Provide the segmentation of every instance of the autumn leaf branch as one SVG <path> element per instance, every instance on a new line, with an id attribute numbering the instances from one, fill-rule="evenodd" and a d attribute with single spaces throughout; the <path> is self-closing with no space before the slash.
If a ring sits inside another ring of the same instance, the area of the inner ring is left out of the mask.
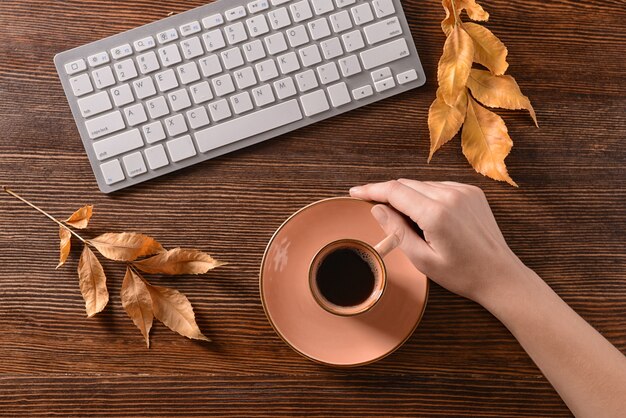
<path id="1" fill-rule="evenodd" d="M 447 15 L 440 26 L 447 37 L 438 67 L 438 88 L 435 100 L 430 107 L 428 121 L 431 139 L 429 162 L 437 151 L 457 134 L 462 127 L 462 145 L 463 153 L 476 171 L 495 180 L 505 181 L 517 187 L 509 175 L 504 161 L 513 145 L 506 126 L 501 117 L 482 106 L 516 110 L 523 109 L 528 110 L 536 125 L 538 126 L 535 112 L 528 97 L 524 96 L 514 78 L 505 74 L 509 65 L 507 61 L 508 50 L 504 44 L 487 28 L 478 24 L 461 20 L 461 13 L 464 9 L 470 19 L 476 21 L 488 21 L 490 15 L 474 0 L 441 0 Z M 489 71 L 472 68 L 473 63 L 478 63 Z"/>
<path id="2" fill-rule="evenodd" d="M 79 287 L 84 300 L 88 317 L 92 317 L 103 310 L 109 302 L 109 297 L 104 270 L 92 248 L 109 260 L 125 262 L 127 267 L 121 290 L 121 299 L 122 305 L 129 316 L 142 333 L 149 348 L 149 334 L 154 317 L 172 330 L 188 338 L 209 341 L 202 333 L 196 323 L 192 305 L 183 294 L 173 289 L 151 285 L 140 273 L 173 275 L 202 274 L 225 264 L 198 250 L 175 248 L 168 251 L 152 237 L 136 233 L 106 233 L 91 239 L 84 238 L 72 229 L 86 229 L 93 214 L 93 206 L 89 205 L 80 208 L 64 221 L 59 220 L 42 209 L 23 198 L 5 186 L 2 187 L 5 192 L 38 211 L 59 225 L 60 249 L 58 268 L 65 264 L 70 253 L 72 235 L 81 241 L 84 245 L 78 264 Z"/>

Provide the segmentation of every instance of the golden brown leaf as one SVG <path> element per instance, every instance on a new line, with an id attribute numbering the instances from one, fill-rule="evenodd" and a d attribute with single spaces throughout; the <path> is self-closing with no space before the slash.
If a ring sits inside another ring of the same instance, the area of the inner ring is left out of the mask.
<path id="1" fill-rule="evenodd" d="M 140 257 L 151 255 L 165 251 L 163 247 L 157 241 L 150 237 L 142 234 L 134 233 L 106 233 L 89 241 L 102 255 L 109 259 L 121 261 L 133 261 Z"/>
<path id="2" fill-rule="evenodd" d="M 459 4 L 458 8 L 459 14 L 462 9 L 465 9 L 470 19 L 477 21 L 488 21 L 489 17 L 489 13 L 488 13 L 474 0 L 458 0 L 458 4 Z"/>
<path id="3" fill-rule="evenodd" d="M 442 0 L 443 7 L 446 12 L 446 18 L 442 21 L 441 25 L 443 32 L 447 35 L 449 35 L 453 28 L 455 23 L 455 20 L 459 19 L 460 13 L 455 14 L 452 5 L 452 0 Z"/>
<path id="4" fill-rule="evenodd" d="M 450 35 L 445 42 L 442 56 L 439 62 L 438 73 L 438 78 L 441 96 L 447 105 L 454 106 L 457 102 L 459 97 L 464 90 L 469 75 L 473 60 L 474 50 L 474 45 L 472 39 L 462 27 L 458 25 L 453 28 Z"/>
<path id="5" fill-rule="evenodd" d="M 59 227 L 60 247 L 60 253 L 59 262 L 56 268 L 57 269 L 63 265 L 64 265 L 69 255 L 71 247 L 71 232 L 67 229 L 63 227 Z"/>
<path id="6" fill-rule="evenodd" d="M 188 250 L 179 248 L 175 248 L 166 252 L 160 253 L 152 257 L 139 261 L 135 261 L 133 265 L 144 272 L 154 274 L 182 275 L 185 274 L 203 274 L 219 266 L 225 264 L 214 259 L 209 255 L 203 252 L 196 250 Z"/>
<path id="7" fill-rule="evenodd" d="M 108 302 L 109 296 L 106 284 L 106 276 L 100 263 L 94 254 L 87 245 L 85 245 L 78 264 L 78 272 L 80 289 L 86 304 L 87 317 L 91 317 L 104 309 Z"/>
<path id="8" fill-rule="evenodd" d="M 508 174 L 504 160 L 509 153 L 513 145 L 504 121 L 496 114 L 484 108 L 468 95 L 468 101 L 467 112 L 462 133 L 462 148 L 465 156 L 477 172 L 496 180 L 505 181 L 514 186 L 518 187 Z"/>
<path id="9" fill-rule="evenodd" d="M 65 222 L 65 223 L 74 227 L 78 229 L 82 229 L 87 228 L 89 221 L 92 216 L 93 210 L 93 205 L 87 205 L 74 212 Z"/>
<path id="10" fill-rule="evenodd" d="M 142 278 L 128 266 L 122 285 L 121 292 L 121 302 L 128 315 L 139 329 L 144 337 L 148 348 L 150 344 L 149 335 L 153 322 L 152 300 L 148 289 Z"/>
<path id="11" fill-rule="evenodd" d="M 478 21 L 486 21 L 489 19 L 489 15 L 481 6 L 477 4 L 475 0 L 455 0 L 454 8 L 452 4 L 452 0 L 442 0 L 442 4 L 446 13 L 446 18 L 442 21 L 441 25 L 443 32 L 447 35 L 449 35 L 456 21 L 461 22 L 460 16 L 463 9 L 465 9 L 470 19 Z"/>
<path id="12" fill-rule="evenodd" d="M 480 25 L 469 22 L 462 25 L 473 40 L 475 48 L 473 60 L 486 67 L 495 75 L 501 75 L 505 73 L 509 66 L 507 60 L 508 50 L 504 44 L 488 29 Z"/>
<path id="13" fill-rule="evenodd" d="M 463 124 L 467 108 L 467 95 L 465 91 L 460 95 L 455 106 L 450 106 L 445 103 L 438 90 L 436 99 L 432 104 L 429 110 L 428 124 L 429 126 L 431 145 L 428 161 L 429 163 L 436 151 L 455 136 Z"/>
<path id="14" fill-rule="evenodd" d="M 529 98 L 523 95 L 517 83 L 513 77 L 509 76 L 494 76 L 488 71 L 473 69 L 467 84 L 476 99 L 486 106 L 515 110 L 523 109 L 528 110 L 536 125 L 538 125 L 536 114 L 530 102 Z"/>
<path id="15" fill-rule="evenodd" d="M 152 300 L 152 309 L 155 317 L 170 329 L 188 338 L 201 340 L 210 341 L 207 337 L 202 334 L 196 323 L 192 306 L 186 296 L 179 292 L 173 289 L 146 284 Z"/>

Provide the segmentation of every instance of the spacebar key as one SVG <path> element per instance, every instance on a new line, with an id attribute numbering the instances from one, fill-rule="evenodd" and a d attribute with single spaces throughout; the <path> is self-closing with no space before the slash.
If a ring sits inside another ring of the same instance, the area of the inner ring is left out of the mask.
<path id="1" fill-rule="evenodd" d="M 288 124 L 302 119 L 303 117 L 299 106 L 296 100 L 291 100 L 286 102 L 258 111 L 200 131 L 196 132 L 195 137 L 199 151 L 203 153 L 238 141 Z"/>

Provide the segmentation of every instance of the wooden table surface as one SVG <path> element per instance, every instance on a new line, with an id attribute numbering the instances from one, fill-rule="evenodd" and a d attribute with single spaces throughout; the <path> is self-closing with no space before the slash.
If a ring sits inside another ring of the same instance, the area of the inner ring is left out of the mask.
<path id="1" fill-rule="evenodd" d="M 403 4 L 429 80 L 422 88 L 110 196 L 100 194 L 52 64 L 54 54 L 206 3 L 201 0 L 121 1 L 86 1 L 2 0 L 0 6 L 0 181 L 62 218 L 84 203 L 96 205 L 90 236 L 107 231 L 136 231 L 153 235 L 167 246 L 198 247 L 231 264 L 202 277 L 160 278 L 152 281 L 184 291 L 194 305 L 199 325 L 214 343 L 192 342 L 156 324 L 149 351 L 120 305 L 119 294 L 124 267 L 106 261 L 111 300 L 104 312 L 87 320 L 76 276 L 78 248 L 73 249 L 69 265 L 57 271 L 57 227 L 47 219 L 4 193 L 0 200 L 0 414 L 15 415 L 268 415 L 569 416 L 568 409 L 508 331 L 484 309 L 433 284 L 423 321 L 407 344 L 385 360 L 359 369 L 337 370 L 315 364 L 294 353 L 271 329 L 260 303 L 257 274 L 265 246 L 279 224 L 295 210 L 317 199 L 345 195 L 351 185 L 400 177 L 467 182 L 484 188 L 507 241 L 522 260 L 544 278 L 569 304 L 622 351 L 626 351 L 626 150 L 626 4 L 623 0 L 483 1 L 493 20 L 488 26 L 506 43 L 510 52 L 510 70 L 535 105 L 542 128 L 536 129 L 524 112 L 502 112 L 516 145 L 506 163 L 519 189 L 484 178 L 473 171 L 462 155 L 457 137 L 427 165 L 428 146 L 427 111 L 436 91 L 436 66 L 445 39 L 438 24 L 444 14 L 439 1 L 406 0 Z"/>

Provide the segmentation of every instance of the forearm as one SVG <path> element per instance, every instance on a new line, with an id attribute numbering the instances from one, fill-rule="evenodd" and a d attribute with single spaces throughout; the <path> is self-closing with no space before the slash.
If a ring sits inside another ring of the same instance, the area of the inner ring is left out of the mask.
<path id="1" fill-rule="evenodd" d="M 568 406 L 577 417 L 614 417 L 623 416 L 626 412 L 626 357 L 570 308 L 546 283 L 533 272 L 525 268 L 521 268 L 515 284 L 496 291 L 481 303 L 508 328 L 555 388 Z"/>

